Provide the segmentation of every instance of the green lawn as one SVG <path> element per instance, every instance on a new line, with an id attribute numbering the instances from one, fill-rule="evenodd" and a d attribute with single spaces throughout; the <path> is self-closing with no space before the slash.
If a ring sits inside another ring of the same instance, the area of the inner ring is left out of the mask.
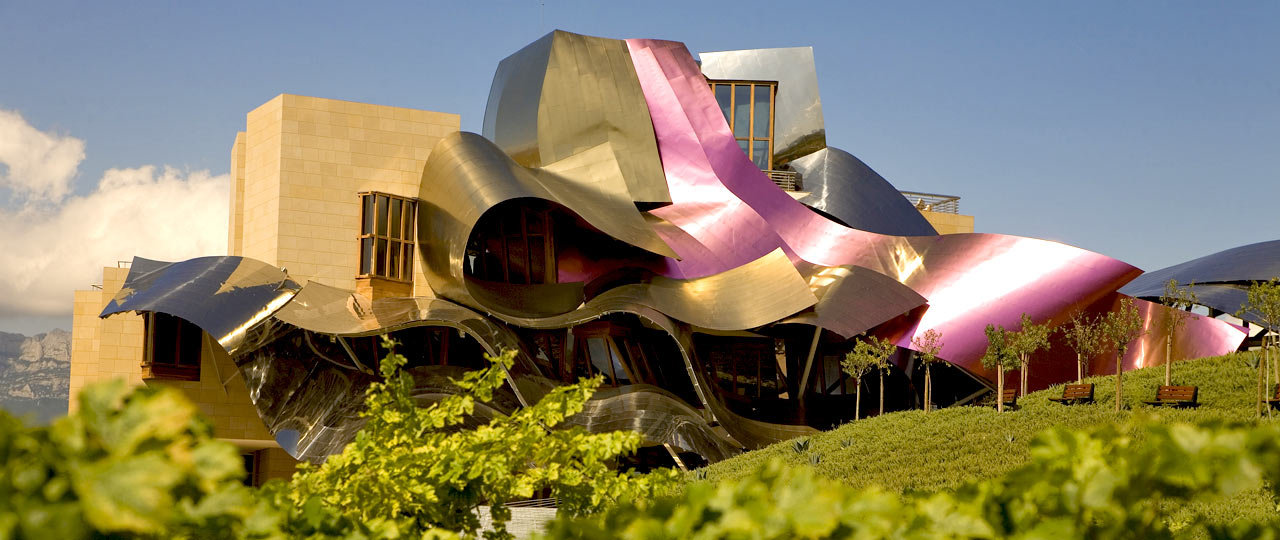
<path id="1" fill-rule="evenodd" d="M 815 468 L 820 474 L 856 487 L 876 485 L 895 491 L 952 489 L 969 480 L 997 477 L 1027 462 L 1029 442 L 1037 433 L 1052 426 L 1083 428 L 1106 423 L 1119 423 L 1137 416 L 1160 422 L 1255 421 L 1256 368 L 1250 366 L 1251 352 L 1176 363 L 1173 374 L 1173 383 L 1199 386 L 1199 409 L 1168 409 L 1144 405 L 1163 381 L 1163 365 L 1124 374 L 1124 412 L 1114 412 L 1114 377 L 1107 376 L 1085 379 L 1095 384 L 1096 404 L 1065 406 L 1046 399 L 1061 394 L 1061 386 L 1030 394 L 1019 400 L 1020 409 L 1000 414 L 990 407 L 954 407 L 931 412 L 903 411 L 849 423 L 811 437 L 808 451 L 800 454 L 789 440 L 715 464 L 696 474 L 714 482 L 744 475 L 776 455 L 794 463 L 812 464 L 812 455 L 821 456 Z M 1276 515 L 1276 505 L 1269 495 L 1259 493 L 1236 497 L 1229 501 L 1206 502 L 1196 510 L 1229 519 L 1245 515 Z"/>

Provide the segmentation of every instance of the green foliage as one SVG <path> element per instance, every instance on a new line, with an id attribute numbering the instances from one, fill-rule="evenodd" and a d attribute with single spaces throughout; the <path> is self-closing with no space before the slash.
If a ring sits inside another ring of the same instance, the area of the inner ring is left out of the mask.
<path id="1" fill-rule="evenodd" d="M 507 351 L 485 369 L 471 372 L 454 382 L 460 391 L 427 407 L 418 407 L 411 398 L 412 376 L 400 370 L 406 358 L 393 352 L 383 360 L 381 370 L 385 382 L 373 384 L 368 392 L 365 426 L 341 454 L 332 456 L 320 467 L 306 467 L 290 481 L 287 498 L 294 508 L 304 507 L 316 500 L 348 520 L 366 523 L 403 522 L 403 532 L 415 536 L 438 528 L 474 536 L 479 528 L 478 506 L 488 504 L 496 529 L 485 533 L 485 538 L 506 538 L 505 522 L 511 518 L 506 502 L 529 497 L 546 488 L 559 502 L 561 510 L 572 516 L 594 511 L 623 498 L 647 498 L 670 483 L 675 473 L 643 475 L 615 472 L 610 465 L 616 457 L 635 451 L 643 440 L 635 432 L 589 433 L 584 428 L 559 426 L 570 416 L 579 412 L 602 380 L 598 377 L 552 390 L 539 402 L 472 430 L 457 429 L 466 416 L 473 413 L 476 402 L 491 401 L 493 392 L 505 383 L 506 371 L 512 364 L 515 351 Z"/>
<path id="2" fill-rule="evenodd" d="M 1027 314 L 1023 313 L 1021 317 L 1021 330 L 1013 335 L 1011 346 L 1014 353 L 1020 356 L 1030 355 L 1040 350 L 1047 350 L 1049 346 L 1049 339 L 1050 330 L 1047 324 L 1035 324 Z"/>
<path id="3" fill-rule="evenodd" d="M 1181 287 L 1176 279 L 1170 279 L 1165 285 L 1165 289 L 1159 300 L 1161 304 L 1172 309 L 1166 318 L 1162 319 L 1162 327 L 1166 334 L 1165 377 L 1165 385 L 1172 385 L 1172 365 L 1174 361 L 1172 343 L 1176 333 L 1188 320 L 1198 318 L 1189 311 L 1199 302 L 1194 292 L 1194 281 L 1186 287 Z"/>
<path id="4" fill-rule="evenodd" d="M 853 351 L 850 351 L 842 362 L 842 367 L 847 374 L 856 379 L 860 378 L 872 369 L 888 370 L 890 366 L 888 359 L 896 350 L 896 346 L 888 340 L 883 340 L 873 336 L 856 339 Z"/>
<path id="5" fill-rule="evenodd" d="M 1002 414 L 985 407 L 949 407 L 926 415 L 921 411 L 901 411 L 846 424 L 828 432 L 810 435 L 811 452 L 823 454 L 823 461 L 814 469 L 818 475 L 861 490 L 875 485 L 894 493 L 954 490 L 973 479 L 996 478 L 1030 461 L 1029 441 L 1039 432 L 1055 427 L 1086 431 L 1107 425 L 1124 424 L 1137 414 L 1150 415 L 1146 421 L 1160 424 L 1252 421 L 1255 413 L 1251 392 L 1256 374 L 1248 362 L 1255 353 L 1243 353 L 1180 362 L 1180 378 L 1187 384 L 1199 385 L 1202 405 L 1196 409 L 1154 409 L 1140 404 L 1153 396 L 1163 377 L 1161 366 L 1128 372 L 1124 379 L 1125 412 L 1116 414 L 1108 392 L 1099 393 L 1097 404 L 1066 406 L 1047 400 L 1062 393 L 1061 386 L 1021 396 L 1018 411 Z M 1176 514 L 1200 514 L 1221 525 L 1236 520 L 1254 521 L 1274 519 L 1278 503 L 1269 493 L 1246 491 L 1228 499 L 1198 501 L 1171 509 Z M 783 442 L 711 465 L 705 469 L 707 481 L 718 483 L 745 477 L 771 459 L 777 458 L 793 464 L 806 463 L 790 449 L 790 442 Z M 1103 388 L 1114 382 L 1111 375 L 1085 379 Z M 1140 438 L 1139 431 L 1128 434 Z"/>
<path id="6" fill-rule="evenodd" d="M 912 345 L 918 353 L 919 360 L 925 365 L 929 365 L 940 361 L 939 355 L 944 345 L 941 340 L 941 333 L 933 329 L 929 329 L 923 334 L 912 338 Z"/>
<path id="7" fill-rule="evenodd" d="M 1194 291 L 1194 282 L 1185 287 L 1180 286 L 1176 279 L 1170 279 L 1165 285 L 1164 292 L 1158 300 L 1161 304 L 1176 311 L 1164 321 L 1165 328 L 1171 335 L 1189 319 L 1193 317 L 1189 310 L 1199 302 Z"/>
<path id="8" fill-rule="evenodd" d="M 1048 324 L 1035 325 L 1029 316 L 1025 312 L 1021 316 L 1021 328 L 1019 332 L 1012 334 L 1011 348 L 1019 358 L 1021 389 L 1021 394 L 1025 395 L 1028 390 L 1029 371 L 1031 355 L 1040 350 L 1047 350 L 1050 346 L 1048 338 L 1050 333 Z"/>
<path id="9" fill-rule="evenodd" d="M 1006 330 L 1001 326 L 988 324 L 984 331 L 988 341 L 988 346 L 980 360 L 984 368 L 1003 371 L 1017 368 L 1019 364 L 1019 358 L 1014 343 L 1016 334 Z"/>
<path id="10" fill-rule="evenodd" d="M 1125 353 L 1130 343 L 1144 334 L 1142 320 L 1132 298 L 1123 298 L 1118 309 L 1106 313 L 1101 322 L 1101 334 L 1105 343 L 1116 350 L 1118 355 L 1122 357 Z"/>
<path id="11" fill-rule="evenodd" d="M 212 425 L 197 416 L 196 408 L 176 390 L 164 387 L 129 389 L 122 380 L 87 387 L 80 395 L 80 409 L 46 427 L 27 428 L 7 414 L 0 413 L 0 538 L 88 538 L 102 535 L 218 538 L 236 535 L 243 520 L 253 513 L 254 501 L 251 491 L 242 485 L 243 468 L 239 453 L 232 445 L 212 439 Z"/>
<path id="12" fill-rule="evenodd" d="M 1092 357 L 1102 352 L 1103 345 L 1102 324 L 1102 319 L 1091 317 L 1082 310 L 1076 312 L 1071 316 L 1070 324 L 1063 329 L 1068 344 L 1077 354 L 1078 382 L 1083 379 L 1084 373 L 1088 373 L 1088 363 Z"/>
<path id="13" fill-rule="evenodd" d="M 319 467 L 303 466 L 290 482 L 272 482 L 257 491 L 242 485 L 243 467 L 237 448 L 212 438 L 212 427 L 196 415 L 196 408 L 179 391 L 165 387 L 128 388 L 122 380 L 90 386 L 82 393 L 80 410 L 46 428 L 26 428 L 7 414 L 0 414 L 0 538 L 83 538 L 112 537 L 164 538 L 329 539 L 454 538 L 475 535 L 479 526 L 477 506 L 490 504 L 495 530 L 485 532 L 485 538 L 508 538 L 504 525 L 511 515 L 504 503 L 547 488 L 568 516 L 598 510 L 620 499 L 647 499 L 675 484 L 675 471 L 640 476 L 611 470 L 613 459 L 638 447 L 641 436 L 631 432 L 592 434 L 580 428 L 562 428 L 564 419 L 580 411 L 601 380 L 597 378 L 554 390 L 536 404 L 474 430 L 459 429 L 462 421 L 503 384 L 514 353 L 507 352 L 486 369 L 469 373 L 456 384 L 462 392 L 422 409 L 412 399 L 413 378 L 400 370 L 406 359 L 390 354 L 381 365 L 384 382 L 372 385 L 367 396 L 366 423 L 354 443 Z"/>
<path id="14" fill-rule="evenodd" d="M 912 338 L 912 345 L 918 353 L 918 358 L 924 367 L 925 375 L 924 393 L 923 398 L 925 411 L 930 412 L 932 405 L 932 390 L 931 365 L 940 361 L 939 355 L 943 346 L 941 339 L 941 333 L 929 328 L 923 335 L 919 335 Z"/>
<path id="15" fill-rule="evenodd" d="M 548 539 L 748 538 L 1175 538 L 1208 531 L 1219 537 L 1276 537 L 1280 530 L 1277 519 L 1217 525 L 1193 515 L 1172 519 L 1170 502 L 1183 502 L 1259 490 L 1268 482 L 1275 493 L 1280 474 L 1280 425 L 1241 427 L 1141 424 L 1120 427 L 1104 426 L 1086 432 L 1054 427 L 1031 441 L 1029 462 L 999 478 L 968 482 L 954 492 L 908 493 L 900 497 L 876 487 L 859 489 L 819 478 L 811 468 L 788 466 L 775 458 L 740 479 L 713 484 L 702 481 L 689 487 L 681 498 L 663 500 L 647 508 L 623 504 L 592 520 L 558 520 L 549 530 Z"/>
<path id="16" fill-rule="evenodd" d="M 1132 298 L 1125 297 L 1121 300 L 1121 304 L 1118 309 L 1106 313 L 1101 322 L 1101 333 L 1105 343 L 1116 350 L 1115 388 L 1116 392 L 1115 406 L 1118 413 L 1122 404 L 1122 382 L 1123 376 L 1122 359 L 1130 343 L 1144 334 L 1142 320 Z"/>
<path id="17" fill-rule="evenodd" d="M 1262 417 L 1264 407 L 1263 400 L 1267 398 L 1266 391 L 1268 375 L 1269 365 L 1276 363 L 1272 359 L 1272 349 L 1276 347 L 1280 334 L 1280 278 L 1273 278 L 1265 283 L 1252 282 L 1247 292 L 1247 301 L 1236 316 L 1244 317 L 1247 312 L 1252 312 L 1252 318 L 1268 330 L 1262 341 L 1262 355 L 1257 366 L 1258 370 L 1257 385 L 1257 416 Z M 1280 385 L 1280 372 L 1276 372 L 1276 382 Z M 1271 409 L 1267 407 L 1266 412 L 1270 414 Z"/>
<path id="18" fill-rule="evenodd" d="M 1273 333 L 1280 332 L 1280 278 L 1274 278 L 1262 283 L 1252 282 L 1247 292 L 1247 301 L 1238 316 L 1242 316 L 1247 312 L 1252 312 L 1257 315 L 1256 319 L 1264 326 Z"/>

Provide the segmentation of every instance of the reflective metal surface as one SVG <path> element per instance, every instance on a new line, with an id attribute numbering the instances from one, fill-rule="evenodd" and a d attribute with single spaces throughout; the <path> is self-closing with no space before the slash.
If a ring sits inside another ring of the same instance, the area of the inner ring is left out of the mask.
<path id="1" fill-rule="evenodd" d="M 632 201 L 643 202 L 669 202 L 668 194 L 646 106 L 624 41 L 575 34 L 557 30 L 501 61 L 495 74 L 484 118 L 483 134 L 521 165 L 532 168 L 544 168 L 590 187 L 601 175 L 614 176 L 625 185 Z"/>
<path id="2" fill-rule="evenodd" d="M 798 201 L 838 219 L 847 227 L 882 234 L 904 236 L 935 235 L 936 231 L 916 208 L 891 184 L 855 156 L 837 148 L 828 147 L 792 161 L 790 167 L 801 174 L 804 195 Z"/>
<path id="3" fill-rule="evenodd" d="M 1121 289 L 1121 293 L 1156 301 L 1164 292 L 1165 283 L 1174 278 L 1183 286 L 1195 283 L 1194 291 L 1200 304 L 1231 314 L 1238 313 L 1247 301 L 1246 291 L 1251 282 L 1261 282 L 1280 276 L 1280 239 L 1233 248 L 1162 269 L 1143 274 Z M 1257 324 L 1260 320 L 1257 314 L 1246 313 L 1246 319 Z"/>
<path id="4" fill-rule="evenodd" d="M 941 357 L 972 371 L 981 372 L 979 360 L 987 344 L 982 329 L 988 324 L 1016 327 L 1023 312 L 1037 321 L 1063 319 L 1073 310 L 1108 295 L 1140 273 L 1138 269 L 1108 257 L 1049 241 L 1000 235 L 974 234 L 916 237 L 889 236 L 845 227 L 824 218 L 782 192 L 740 151 L 712 97 L 709 87 L 695 82 L 699 69 L 682 44 L 656 40 L 627 40 L 653 117 L 660 152 L 665 156 L 697 156 L 683 162 L 673 172 L 670 160 L 664 159 L 674 200 L 678 198 L 678 180 L 716 192 L 723 187 L 749 206 L 782 241 L 781 247 L 796 258 L 822 266 L 858 266 L 873 270 L 907 285 L 930 303 L 922 318 L 891 334 L 900 346 L 909 347 L 912 336 L 930 329 L 943 333 L 945 344 Z M 736 223 L 730 219 L 721 220 L 731 228 Z"/>
<path id="5" fill-rule="evenodd" d="M 231 353 L 240 345 L 248 328 L 263 320 L 285 304 L 298 291 L 298 286 L 280 269 L 257 260 L 242 257 L 226 256 L 222 257 L 203 257 L 172 263 L 134 257 L 126 280 L 118 294 L 109 302 L 99 316 L 104 317 L 128 311 L 163 313 L 179 317 L 200 327 Z"/>
<path id="6" fill-rule="evenodd" d="M 778 168 L 792 160 L 826 147 L 825 128 L 812 47 L 795 47 L 699 53 L 702 74 L 711 79 L 774 81 L 778 83 L 775 110 L 774 168 Z"/>
<path id="7" fill-rule="evenodd" d="M 127 311 L 168 313 L 188 320 L 215 336 L 232 355 L 269 430 L 296 457 L 317 461 L 341 449 L 360 428 L 364 392 L 376 376 L 370 335 L 464 336 L 474 356 L 515 348 L 518 357 L 496 402 L 477 410 L 473 423 L 531 404 L 570 374 L 543 356 L 537 338 L 572 340 L 575 327 L 587 332 L 615 325 L 667 344 L 660 364 L 688 376 L 691 389 L 631 384 L 600 391 L 570 423 L 594 430 L 631 429 L 650 441 L 720 460 L 742 447 L 754 448 L 814 431 L 811 427 L 761 421 L 742 403 L 747 399 L 803 400 L 809 380 L 777 382 L 795 362 L 795 324 L 831 331 L 805 329 L 809 366 L 822 336 L 836 342 L 869 332 L 908 348 L 918 333 L 934 329 L 943 335 L 942 358 L 979 377 L 992 377 L 980 365 L 987 323 L 1017 328 L 1022 315 L 1058 326 L 1079 310 L 1100 315 L 1124 299 L 1118 288 L 1146 298 L 1169 277 L 1201 283 L 1200 298 L 1211 306 L 1239 304 L 1242 281 L 1280 274 L 1280 241 L 1247 246 L 1148 274 L 1120 261 L 1056 242 L 994 234 L 936 235 L 919 213 L 886 181 L 851 154 L 826 147 L 812 54 L 808 48 L 704 53 L 701 70 L 681 43 L 655 40 L 608 40 L 556 31 L 504 60 L 495 74 L 483 128 L 492 141 L 468 132 L 445 136 L 432 151 L 422 173 L 418 210 L 419 257 L 434 297 L 377 299 L 313 283 L 299 288 L 279 268 L 240 257 L 211 257 L 169 264 L 137 258 L 124 287 L 101 316 Z M 482 226 L 534 203 L 566 216 L 572 227 L 543 235 L 556 239 L 559 283 L 525 285 L 482 280 L 467 272 L 468 243 Z M 779 81 L 776 159 L 801 171 L 810 194 L 800 202 L 781 190 L 740 150 L 703 75 L 713 78 Z M 739 339 L 765 346 L 772 394 L 766 397 L 759 356 L 753 372 L 754 396 L 739 392 L 738 372 L 717 372 L 727 353 L 695 349 L 696 339 Z M 1245 338 L 1241 328 L 1200 316 L 1176 334 L 1175 358 L 1228 353 Z M 1127 369 L 1165 362 L 1161 324 L 1169 309 L 1138 300 L 1148 333 L 1131 348 L 1123 363 Z M 457 391 L 447 380 L 465 368 L 449 363 L 412 367 L 419 402 L 428 403 Z M 1075 358 L 1059 343 L 1031 374 L 1034 388 L 1073 378 Z M 1090 372 L 1107 374 L 1114 364 L 1096 358 Z M 651 379 L 672 382 L 671 370 Z M 351 343 L 369 348 L 362 357 Z"/>
<path id="8" fill-rule="evenodd" d="M 463 275 L 467 244 L 473 229 L 485 214 L 501 203 L 522 198 L 533 198 L 556 203 L 575 213 L 597 229 L 617 239 L 661 255 L 675 255 L 636 208 L 621 178 L 607 175 L 593 177 L 593 185 L 586 185 L 543 170 L 526 168 L 515 163 L 492 143 L 475 134 L 460 132 L 445 137 L 436 145 L 424 167 L 418 221 L 419 254 L 430 286 L 438 295 L 477 309 L 501 311 L 515 315 L 544 316 L 567 312 L 583 301 L 582 283 L 569 283 L 502 287 L 498 291 Z"/>

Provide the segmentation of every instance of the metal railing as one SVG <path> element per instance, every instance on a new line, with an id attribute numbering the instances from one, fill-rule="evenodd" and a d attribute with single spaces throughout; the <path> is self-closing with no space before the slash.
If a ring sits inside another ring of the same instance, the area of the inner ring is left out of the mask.
<path id="1" fill-rule="evenodd" d="M 764 170 L 763 172 L 777 185 L 785 191 L 801 191 L 801 176 L 798 172 L 783 170 Z"/>
<path id="2" fill-rule="evenodd" d="M 903 191 L 900 193 L 919 210 L 955 214 L 959 214 L 958 206 L 959 196 Z"/>

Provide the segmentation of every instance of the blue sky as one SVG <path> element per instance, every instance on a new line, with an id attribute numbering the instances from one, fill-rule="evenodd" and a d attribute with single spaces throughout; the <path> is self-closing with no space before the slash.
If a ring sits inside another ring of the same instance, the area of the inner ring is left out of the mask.
<path id="1" fill-rule="evenodd" d="M 34 129 L 4 133 L 42 133 L 56 141 L 82 141 L 83 160 L 74 161 L 64 197 L 34 197 L 0 158 L 0 250 L 0 285 L 0 330 L 31 333 L 69 324 L 71 293 L 57 277 L 82 289 L 95 279 L 93 264 L 48 262 L 36 280 L 13 277 L 22 246 L 64 243 L 75 252 L 75 238 L 98 238 L 83 230 L 82 213 L 132 186 L 196 200 L 224 185 L 231 142 L 249 110 L 283 92 L 459 113 L 465 130 L 479 131 L 491 76 L 499 60 L 554 28 L 614 38 L 651 37 L 684 41 L 693 52 L 807 45 L 814 46 L 829 144 L 853 152 L 901 189 L 960 195 L 962 212 L 976 215 L 976 230 L 1056 239 L 1152 270 L 1233 246 L 1280 237 L 1280 212 L 1257 209 L 1280 196 L 1280 2 L 733 2 L 544 2 L 311 3 L 124 3 L 0 2 L 0 109 Z M 172 245 L 112 243 L 90 254 L 104 266 L 136 254 L 173 257 L 216 249 L 217 230 L 200 244 L 170 234 Z M 197 214 L 181 205 L 168 204 L 176 213 L 179 222 Z M 12 300 L 23 295 L 48 297 L 40 304 Z M 186 222 L 181 230 L 197 230 L 207 224 Z M 38 211 L 61 219 L 30 219 Z"/>

